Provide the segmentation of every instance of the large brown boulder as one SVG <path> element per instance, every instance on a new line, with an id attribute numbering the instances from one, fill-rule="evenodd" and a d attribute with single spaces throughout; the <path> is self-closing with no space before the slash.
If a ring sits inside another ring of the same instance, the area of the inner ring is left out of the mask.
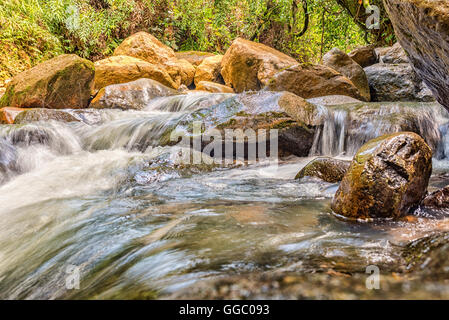
<path id="1" fill-rule="evenodd" d="M 438 102 L 449 109 L 449 9 L 449 2 L 445 0 L 384 0 L 384 3 L 394 27 L 396 35 L 401 45 L 407 53 L 410 62 L 419 76 L 432 91 Z"/>
<path id="2" fill-rule="evenodd" d="M 420 136 L 411 132 L 401 132 L 393 134 L 385 135 L 369 141 L 361 147 L 355 156 L 333 199 L 332 208 L 335 213 L 353 219 L 386 218 L 397 218 L 406 213 L 412 207 L 418 205 L 425 195 L 432 168 L 432 152 L 430 148 Z"/>
<path id="3" fill-rule="evenodd" d="M 128 56 L 114 56 L 95 62 L 95 92 L 109 85 L 124 83 L 143 78 L 147 78 L 155 80 L 171 88 L 177 88 L 177 87 L 168 73 L 162 68 L 140 59 Z"/>
<path id="4" fill-rule="evenodd" d="M 349 79 L 333 69 L 326 66 L 320 65 L 302 64 L 284 69 L 269 80 L 268 89 L 275 91 L 288 91 L 307 99 L 310 98 L 332 95 L 346 95 L 360 100 L 364 100 L 356 86 Z"/>
<path id="5" fill-rule="evenodd" d="M 145 108 L 151 100 L 160 97 L 170 96 L 179 94 L 178 92 L 154 80 L 142 78 L 128 83 L 118 84 L 108 86 L 101 89 L 91 103 L 90 108 L 100 109 L 111 108 L 115 108 L 127 110 L 130 109 L 140 110 Z"/>
<path id="6" fill-rule="evenodd" d="M 194 66 L 196 67 L 200 65 L 205 58 L 215 56 L 215 54 L 207 52 L 195 51 L 185 51 L 181 52 L 176 52 L 175 54 L 178 59 L 184 59 L 186 60 Z"/>
<path id="7" fill-rule="evenodd" d="M 0 107 L 20 107 L 57 109 L 70 108 L 75 109 L 87 107 L 92 89 L 95 72 L 95 68 L 93 63 L 87 60 L 72 54 L 64 54 L 44 62 L 15 76 L 8 85 L 5 93 L 0 100 Z"/>
<path id="8" fill-rule="evenodd" d="M 138 32 L 128 37 L 115 49 L 114 54 L 115 56 L 120 55 L 135 57 L 148 62 L 154 64 L 163 69 L 169 74 L 175 84 L 176 90 L 181 84 L 190 85 L 193 79 L 192 72 L 193 67 L 187 60 L 179 61 L 172 49 L 161 42 L 151 34 L 144 32 Z"/>
<path id="9" fill-rule="evenodd" d="M 327 53 L 323 56 L 323 64 L 339 72 L 346 77 L 358 88 L 361 95 L 366 101 L 370 101 L 370 91 L 367 78 L 365 73 L 362 67 L 352 59 L 348 55 L 337 48 L 333 48 L 332 50 Z"/>
<path id="10" fill-rule="evenodd" d="M 194 80 L 196 87 L 200 81 L 206 81 L 219 83 L 224 85 L 224 82 L 220 72 L 221 72 L 221 64 L 223 57 L 222 55 L 216 55 L 216 56 L 205 58 L 201 64 L 196 69 Z"/>
<path id="11" fill-rule="evenodd" d="M 241 92 L 251 90 L 259 90 L 265 87 L 273 76 L 281 70 L 299 64 L 296 60 L 272 48 L 262 44 L 253 42 L 239 38 L 237 38 L 226 52 L 221 62 L 222 68 L 221 72 L 226 85 L 233 87 L 236 92 Z"/>
<path id="12" fill-rule="evenodd" d="M 447 186 L 434 192 L 426 196 L 423 200 L 421 204 L 423 206 L 436 209 L 445 209 L 449 208 L 449 186 Z"/>

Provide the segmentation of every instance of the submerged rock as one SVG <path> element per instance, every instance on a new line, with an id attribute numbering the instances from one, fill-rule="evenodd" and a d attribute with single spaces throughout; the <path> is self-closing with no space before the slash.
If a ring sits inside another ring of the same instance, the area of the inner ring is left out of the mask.
<path id="1" fill-rule="evenodd" d="M 138 80 L 122 84 L 111 85 L 103 88 L 91 102 L 90 107 L 96 109 L 115 108 L 127 110 L 130 109 L 140 110 L 146 107 L 151 100 L 160 97 L 170 96 L 180 94 L 175 90 L 171 89 L 156 81 L 151 79 L 140 79 Z"/>
<path id="2" fill-rule="evenodd" d="M 2 97 L 0 101 L 0 107 L 21 107 L 38 108 L 61 109 L 71 108 L 73 109 L 86 108 L 89 100 L 93 85 L 95 70 L 94 64 L 87 60 L 72 54 L 64 54 L 44 62 L 15 76 L 6 88 L 6 92 Z"/>
<path id="3" fill-rule="evenodd" d="M 215 55 L 217 56 L 209 57 L 205 58 L 202 62 L 197 68 L 195 72 L 195 76 L 194 81 L 196 86 L 198 86 L 198 83 L 202 81 L 214 82 L 224 84 L 223 79 L 221 75 L 221 64 L 223 57 L 222 55 Z"/>
<path id="4" fill-rule="evenodd" d="M 368 142 L 357 152 L 333 199 L 332 208 L 335 213 L 350 218 L 356 219 L 379 218 L 397 218 L 408 212 L 411 207 L 417 206 L 425 195 L 432 168 L 432 152 L 430 148 L 421 137 L 414 133 L 408 132 L 402 132 L 379 137 Z"/>
<path id="5" fill-rule="evenodd" d="M 447 186 L 430 194 L 425 197 L 422 202 L 421 205 L 427 207 L 437 209 L 445 209 L 449 208 L 449 186 Z"/>
<path id="6" fill-rule="evenodd" d="M 338 182 L 342 180 L 350 165 L 350 161 L 336 159 L 328 157 L 320 157 L 315 159 L 310 162 L 302 169 L 298 173 L 295 177 L 295 179 L 301 179 L 307 176 L 311 177 L 315 177 L 330 183 L 334 183 Z"/>
<path id="7" fill-rule="evenodd" d="M 418 75 L 432 91 L 438 102 L 449 109 L 449 10 L 449 2 L 445 0 L 383 0 L 395 30 L 396 35 L 401 45 L 407 53 L 410 61 L 415 70 Z"/>
<path id="8" fill-rule="evenodd" d="M 374 64 L 378 62 L 378 58 L 374 48 L 373 46 L 366 46 L 362 47 L 359 47 L 355 49 L 348 54 L 350 58 L 354 60 L 357 63 L 363 68 L 367 67 Z"/>
<path id="9" fill-rule="evenodd" d="M 358 103 L 363 103 L 360 100 L 346 96 L 340 95 L 331 95 L 327 96 L 319 97 L 307 99 L 307 101 L 313 104 L 325 106 L 332 106 L 345 104 Z"/>
<path id="10" fill-rule="evenodd" d="M 27 109 L 22 108 L 6 107 L 0 109 L 0 124 L 13 124 L 15 119 L 17 115 Z"/>
<path id="11" fill-rule="evenodd" d="M 14 146 L 9 143 L 4 139 L 0 137 L 0 185 L 9 179 L 12 173 L 17 170 L 17 152 Z"/>
<path id="12" fill-rule="evenodd" d="M 205 91 L 215 93 L 234 93 L 233 89 L 227 86 L 218 83 L 207 81 L 200 81 L 196 86 L 196 90 L 203 91 Z"/>
<path id="13" fill-rule="evenodd" d="M 175 54 L 178 59 L 185 59 L 195 67 L 199 66 L 205 58 L 215 56 L 215 54 L 213 53 L 197 51 L 185 51 L 181 52 L 176 52 Z"/>
<path id="14" fill-rule="evenodd" d="M 137 58 L 126 56 L 114 56 L 95 62 L 95 92 L 109 85 L 125 83 L 143 78 L 148 78 L 159 82 L 162 84 L 172 88 L 177 88 L 177 87 L 168 73 L 163 69 L 154 64 L 145 61 Z"/>
<path id="15" fill-rule="evenodd" d="M 351 80 L 354 85 L 358 88 L 361 95 L 365 101 L 370 101 L 370 91 L 366 74 L 362 67 L 352 59 L 338 48 L 334 48 L 323 56 L 323 64 L 334 69 Z"/>
<path id="16" fill-rule="evenodd" d="M 395 65 L 391 64 L 385 64 L 379 63 L 366 68 L 365 69 L 371 91 L 371 96 L 373 101 L 434 101 L 434 98 L 431 92 L 417 76 L 409 64 L 399 64 Z"/>
<path id="17" fill-rule="evenodd" d="M 58 110 L 39 108 L 33 108 L 22 112 L 15 117 L 14 124 L 23 124 L 38 121 L 47 121 L 52 120 L 64 122 L 78 122 L 81 120 L 70 113 L 64 110 Z"/>

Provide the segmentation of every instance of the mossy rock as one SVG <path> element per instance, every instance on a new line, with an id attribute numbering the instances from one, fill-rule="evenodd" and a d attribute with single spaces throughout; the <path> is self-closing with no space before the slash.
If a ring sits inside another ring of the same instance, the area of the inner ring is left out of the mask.
<path id="1" fill-rule="evenodd" d="M 369 141 L 358 150 L 333 199 L 332 208 L 337 214 L 354 219 L 387 218 L 397 218 L 406 213 L 412 208 L 418 205 L 425 195 L 432 168 L 432 152 L 430 148 L 420 136 L 411 132 L 400 132 L 392 134 L 385 135 Z"/>
<path id="2" fill-rule="evenodd" d="M 14 124 L 24 124 L 32 122 L 41 121 L 45 121 L 52 120 L 64 122 L 78 122 L 81 120 L 76 117 L 68 112 L 63 110 L 58 110 L 39 108 L 34 109 L 30 109 L 22 112 L 17 115 L 14 121 Z"/>
<path id="3" fill-rule="evenodd" d="M 44 62 L 15 76 L 6 88 L 6 92 L 0 100 L 0 107 L 18 107 L 60 109 L 70 108 L 73 109 L 85 108 L 87 107 L 93 85 L 95 70 L 94 64 L 87 60 L 72 54 L 65 54 Z"/>
<path id="4" fill-rule="evenodd" d="M 334 159 L 329 157 L 320 157 L 315 159 L 310 162 L 302 169 L 298 173 L 294 179 L 301 179 L 307 176 L 311 177 L 315 177 L 330 183 L 334 183 L 338 182 L 342 180 L 350 165 L 350 161 Z"/>

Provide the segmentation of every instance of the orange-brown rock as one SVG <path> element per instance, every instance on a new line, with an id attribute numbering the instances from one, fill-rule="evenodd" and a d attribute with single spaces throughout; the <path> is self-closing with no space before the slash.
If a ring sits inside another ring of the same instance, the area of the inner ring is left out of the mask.
<path id="1" fill-rule="evenodd" d="M 178 88 L 168 73 L 163 69 L 154 64 L 145 61 L 140 59 L 128 56 L 114 56 L 95 62 L 95 92 L 108 85 L 124 83 L 143 78 L 147 78 L 155 80 L 171 88 Z"/>
<path id="2" fill-rule="evenodd" d="M 203 91 L 205 91 L 213 93 L 234 93 L 234 91 L 231 87 L 213 82 L 205 81 L 201 81 L 196 85 L 196 90 Z"/>
<path id="3" fill-rule="evenodd" d="M 367 67 L 374 64 L 378 62 L 378 58 L 374 47 L 372 46 L 362 46 L 364 47 L 359 47 L 355 49 L 348 54 L 348 56 L 361 66 L 363 68 Z"/>
<path id="4" fill-rule="evenodd" d="M 178 65 L 180 69 L 181 75 L 181 84 L 186 86 L 190 86 L 193 83 L 195 74 L 196 71 L 194 66 L 191 63 L 184 59 L 178 59 Z"/>
<path id="5" fill-rule="evenodd" d="M 353 219 L 384 218 L 397 218 L 408 212 L 410 208 L 418 205 L 425 195 L 432 168 L 432 152 L 430 148 L 420 136 L 411 132 L 400 132 L 379 137 L 369 141 L 358 150 L 333 199 L 332 208 L 335 213 Z"/>
<path id="6" fill-rule="evenodd" d="M 13 124 L 15 119 L 17 115 L 27 109 L 21 108 L 9 107 L 5 107 L 0 109 L 0 124 Z"/>
<path id="7" fill-rule="evenodd" d="M 298 65 L 284 69 L 277 74 L 269 81 L 268 88 L 274 91 L 288 91 L 307 99 L 310 98 L 332 95 L 343 95 L 352 97 L 360 100 L 364 100 L 356 86 L 349 79 L 330 67 L 320 65 L 304 64 Z"/>
<path id="8" fill-rule="evenodd" d="M 176 89 L 182 84 L 188 85 L 192 77 L 191 75 L 193 66 L 185 60 L 180 62 L 172 49 L 161 42 L 152 35 L 146 32 L 138 32 L 125 39 L 114 51 L 114 55 L 124 55 L 134 57 L 156 65 L 160 68 L 164 69 L 170 76 L 175 84 Z"/>
<path id="9" fill-rule="evenodd" d="M 215 55 L 215 54 L 207 52 L 195 51 L 185 51 L 183 52 L 176 52 L 175 54 L 178 59 L 185 59 L 195 67 L 199 66 L 205 58 L 210 57 Z"/>
<path id="10" fill-rule="evenodd" d="M 221 64 L 222 68 L 221 73 L 226 84 L 232 87 L 237 92 L 241 92 L 251 90 L 259 90 L 265 87 L 273 76 L 281 70 L 296 65 L 298 62 L 294 59 L 272 48 L 262 44 L 253 42 L 239 38 L 237 38 L 232 44 L 223 57 Z"/>
<path id="11" fill-rule="evenodd" d="M 224 56 L 220 55 L 216 55 L 211 57 L 205 58 L 201 64 L 196 69 L 194 81 L 196 86 L 197 86 L 199 82 L 204 81 L 214 82 L 224 84 L 223 79 L 221 75 L 221 62 Z"/>

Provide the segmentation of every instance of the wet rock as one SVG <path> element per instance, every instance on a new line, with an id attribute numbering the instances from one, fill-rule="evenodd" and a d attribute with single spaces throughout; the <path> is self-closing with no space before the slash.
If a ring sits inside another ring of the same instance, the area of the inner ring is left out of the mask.
<path id="1" fill-rule="evenodd" d="M 425 276 L 425 279 L 446 280 L 449 275 L 449 262 L 447 258 L 449 251 L 449 232 L 441 232 L 413 241 L 406 246 L 403 253 L 403 256 L 407 264 L 407 268 L 415 277 L 420 276 Z"/>
<path id="2" fill-rule="evenodd" d="M 64 110 L 59 110 L 39 108 L 34 108 L 32 109 L 28 109 L 24 111 L 17 115 L 14 121 L 14 124 L 24 124 L 37 121 L 47 121 L 52 120 L 64 122 L 77 122 L 81 121 L 70 113 Z"/>
<path id="3" fill-rule="evenodd" d="M 358 89 L 361 95 L 365 101 L 370 101 L 370 91 L 368 83 L 367 77 L 362 67 L 352 59 L 338 48 L 334 48 L 323 56 L 323 64 L 339 72 L 343 75 L 347 77 Z"/>
<path id="4" fill-rule="evenodd" d="M 409 63 L 409 60 L 405 52 L 399 43 L 397 43 L 391 47 L 381 48 L 377 48 L 377 53 L 379 58 L 379 62 L 387 64 L 392 64 Z"/>
<path id="5" fill-rule="evenodd" d="M 267 135 L 257 140 L 268 144 L 270 138 L 269 129 L 278 129 L 278 150 L 280 156 L 289 155 L 306 156 L 312 146 L 315 127 L 321 123 L 316 106 L 289 92 L 281 92 L 277 93 L 269 92 L 250 92 L 234 96 L 214 106 L 195 111 L 182 119 L 164 135 L 166 140 L 161 141 L 162 144 L 176 143 L 178 141 L 167 141 L 173 137 L 192 137 L 192 123 L 198 122 L 203 124 L 203 137 L 211 135 L 213 130 L 220 132 L 220 140 L 213 142 L 222 145 L 222 153 L 226 149 L 225 143 L 235 144 L 236 140 L 225 140 L 225 129 L 232 129 L 244 130 L 251 129 L 257 134 L 262 129 L 266 130 Z M 247 156 L 247 141 L 254 141 L 250 136 L 242 144 Z M 213 140 L 203 139 L 201 146 L 203 152 L 204 147 Z M 235 157 L 236 146 L 233 147 Z M 271 146 L 266 146 L 268 151 Z M 209 153 L 212 157 L 215 154 Z"/>
<path id="6" fill-rule="evenodd" d="M 379 63 L 371 66 L 364 69 L 367 76 L 371 92 L 372 101 L 435 101 L 430 90 L 425 85 L 417 76 L 409 64 L 399 64 L 395 65 L 389 64 L 383 64 Z"/>
<path id="7" fill-rule="evenodd" d="M 222 69 L 221 73 L 226 84 L 231 87 L 237 92 L 241 92 L 251 90 L 259 90 L 265 87 L 273 76 L 281 70 L 299 64 L 296 60 L 270 47 L 264 45 L 239 38 L 237 38 L 226 52 L 221 63 Z"/>
<path id="8" fill-rule="evenodd" d="M 20 113 L 27 109 L 10 107 L 5 107 L 0 109 L 0 124 L 13 124 L 14 122 L 15 117 Z"/>
<path id="9" fill-rule="evenodd" d="M 203 81 L 214 82 L 224 84 L 223 79 L 221 75 L 221 64 L 223 57 L 222 55 L 216 55 L 216 56 L 205 58 L 200 65 L 196 69 L 194 81 L 196 86 L 197 86 L 199 82 Z"/>
<path id="10" fill-rule="evenodd" d="M 286 68 L 275 75 L 270 80 L 267 88 L 273 91 L 288 91 L 307 99 L 310 98 L 332 95 L 346 95 L 360 100 L 364 100 L 356 86 L 347 78 L 335 70 L 326 66 L 305 64 L 300 65 L 298 64 L 292 67 Z"/>
<path id="11" fill-rule="evenodd" d="M 328 157 L 322 157 L 314 159 L 310 162 L 302 169 L 298 173 L 295 177 L 295 179 L 301 179 L 307 176 L 311 177 L 315 177 L 330 183 L 334 183 L 338 182 L 342 180 L 350 165 L 350 161 L 336 159 Z"/>
<path id="12" fill-rule="evenodd" d="M 17 152 L 14 146 L 9 143 L 4 139 L 0 137 L 0 185 L 9 180 L 13 172 L 17 171 Z"/>
<path id="13" fill-rule="evenodd" d="M 215 56 L 215 54 L 207 52 L 195 51 L 186 51 L 182 52 L 176 52 L 175 54 L 178 59 L 185 59 L 195 67 L 199 66 L 205 58 Z"/>
<path id="14" fill-rule="evenodd" d="M 138 32 L 125 39 L 114 51 L 114 56 L 122 55 L 134 57 L 156 65 L 160 68 L 165 70 L 171 77 L 175 85 L 175 90 L 182 84 L 189 85 L 190 78 L 189 75 L 192 66 L 185 60 L 180 62 L 171 48 L 165 45 L 152 35 L 145 32 Z"/>
<path id="15" fill-rule="evenodd" d="M 126 56 L 114 56 L 95 62 L 95 92 L 107 86 L 115 84 L 125 83 L 143 78 L 148 78 L 159 82 L 162 84 L 171 88 L 178 88 L 168 73 L 164 69 L 159 67 L 156 65 L 137 58 Z"/>
<path id="16" fill-rule="evenodd" d="M 203 91 L 205 91 L 215 93 L 234 93 L 233 89 L 229 87 L 215 82 L 205 81 L 200 81 L 196 86 L 196 90 Z"/>
<path id="17" fill-rule="evenodd" d="M 449 3 L 444 0 L 437 0 L 433 1 L 423 0 L 384 0 L 385 6 L 394 27 L 395 32 L 399 42 L 407 53 L 411 64 L 418 75 L 432 91 L 437 101 L 447 108 L 449 108 L 449 67 Z"/>
<path id="18" fill-rule="evenodd" d="M 110 108 L 115 108 L 127 110 L 130 109 L 140 110 L 146 107 L 151 100 L 160 97 L 175 95 L 180 94 L 175 90 L 171 89 L 156 81 L 151 79 L 141 79 L 122 84 L 111 85 L 101 89 L 97 95 L 92 101 L 89 108 L 101 109 Z"/>
<path id="19" fill-rule="evenodd" d="M 60 109 L 71 108 L 75 109 L 87 107 L 93 85 L 95 70 L 94 64 L 87 60 L 72 54 L 65 54 L 44 62 L 15 76 L 8 85 L 5 93 L 0 101 L 0 107 L 22 107 L 39 108 Z"/>
<path id="20" fill-rule="evenodd" d="M 332 106 L 346 104 L 357 103 L 361 103 L 363 102 L 359 100 L 351 97 L 339 95 L 329 95 L 331 96 L 326 96 L 307 99 L 307 101 L 313 104 L 325 106 Z"/>
<path id="21" fill-rule="evenodd" d="M 425 197 L 422 202 L 421 205 L 426 207 L 438 209 L 445 209 L 449 208 L 449 186 L 447 186 L 430 194 Z"/>
<path id="22" fill-rule="evenodd" d="M 408 132 L 402 132 L 383 136 L 371 140 L 358 150 L 333 199 L 332 208 L 335 213 L 353 219 L 384 218 L 397 218 L 409 211 L 411 207 L 418 205 L 425 195 L 432 168 L 432 153 L 430 148 L 421 137 L 414 133 Z"/>
<path id="23" fill-rule="evenodd" d="M 349 53 L 348 56 L 361 66 L 363 68 L 370 66 L 378 62 L 378 58 L 374 48 L 373 46 L 365 46 L 363 47 L 359 47 Z"/>

